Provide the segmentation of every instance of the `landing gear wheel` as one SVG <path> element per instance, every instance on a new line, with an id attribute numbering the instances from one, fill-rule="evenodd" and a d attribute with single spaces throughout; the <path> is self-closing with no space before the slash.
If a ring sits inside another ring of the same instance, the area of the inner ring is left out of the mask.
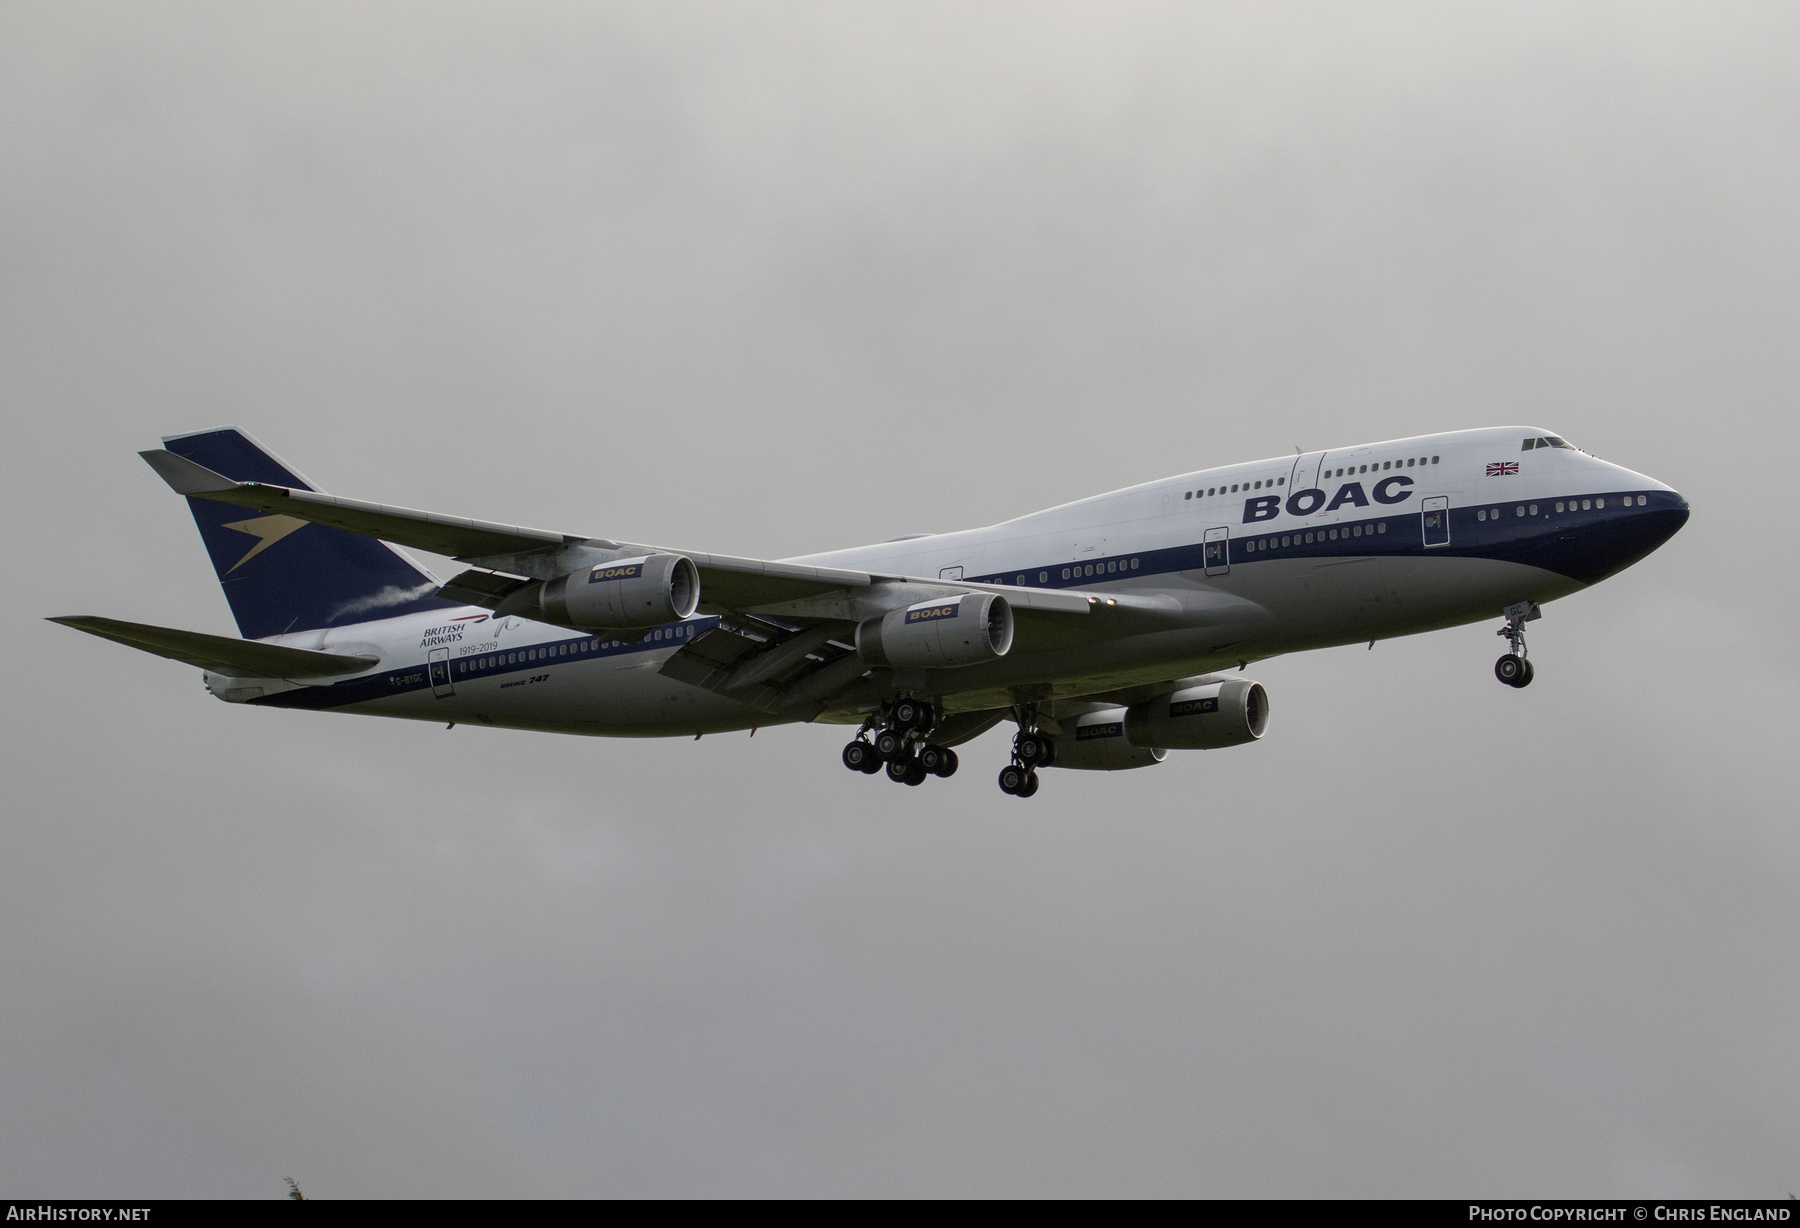
<path id="1" fill-rule="evenodd" d="M 873 744 L 875 753 L 881 760 L 891 763 L 905 752 L 905 740 L 901 734 L 892 730 L 884 730 L 876 736 Z"/>
<path id="2" fill-rule="evenodd" d="M 873 746 L 859 738 L 846 745 L 842 753 L 842 759 L 845 766 L 851 770 L 866 773 L 872 773 L 879 770 L 881 761 Z"/>
<path id="3" fill-rule="evenodd" d="M 931 723 L 932 713 L 929 705 L 917 700 L 906 698 L 895 702 L 893 709 L 893 719 L 896 726 L 903 730 L 927 727 Z"/>
<path id="4" fill-rule="evenodd" d="M 1537 605 L 1529 601 L 1520 601 L 1508 606 L 1502 611 L 1507 621 L 1496 633 L 1507 641 L 1510 651 L 1496 662 L 1495 673 L 1499 681 L 1516 688 L 1528 686 L 1535 675 L 1535 671 L 1526 654 L 1526 624 L 1540 616 Z"/>
<path id="5" fill-rule="evenodd" d="M 1029 798 L 1035 795 L 1039 787 L 1039 778 L 1035 771 L 1027 773 L 1027 782 L 1017 795 L 1023 798 Z"/>
<path id="6" fill-rule="evenodd" d="M 927 773 L 916 758 L 907 757 L 890 760 L 886 769 L 889 779 L 898 783 L 917 786 L 925 780 Z"/>
<path id="7" fill-rule="evenodd" d="M 1029 769 L 1041 764 L 1047 766 L 1052 760 L 1054 751 L 1053 744 L 1047 739 L 1035 733 L 1021 733 L 1015 742 L 1015 754 L 1019 761 Z"/>
<path id="8" fill-rule="evenodd" d="M 925 771 L 941 778 L 946 778 L 954 774 L 958 766 L 958 758 L 952 749 L 927 744 L 919 753 L 918 761 Z"/>
<path id="9" fill-rule="evenodd" d="M 1035 776 L 1026 768 L 1017 764 L 1010 764 L 1000 772 L 998 780 L 1000 789 L 1005 793 L 1015 796 L 1028 796 L 1025 790 L 1033 787 Z"/>

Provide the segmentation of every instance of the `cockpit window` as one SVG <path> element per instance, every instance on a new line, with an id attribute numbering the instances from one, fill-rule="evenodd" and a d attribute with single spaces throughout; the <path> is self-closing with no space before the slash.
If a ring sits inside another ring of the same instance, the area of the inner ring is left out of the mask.
<path id="1" fill-rule="evenodd" d="M 1558 436 L 1524 438 L 1521 450 L 1532 450 L 1536 448 L 1554 448 L 1573 449 L 1573 445 Z"/>

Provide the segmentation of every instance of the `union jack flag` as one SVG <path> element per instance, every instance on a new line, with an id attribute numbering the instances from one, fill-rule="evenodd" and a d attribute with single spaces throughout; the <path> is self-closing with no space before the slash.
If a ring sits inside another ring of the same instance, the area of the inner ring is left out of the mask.
<path id="1" fill-rule="evenodd" d="M 1519 464 L 1515 462 L 1500 462 L 1487 464 L 1486 476 L 1510 476 L 1519 474 Z"/>

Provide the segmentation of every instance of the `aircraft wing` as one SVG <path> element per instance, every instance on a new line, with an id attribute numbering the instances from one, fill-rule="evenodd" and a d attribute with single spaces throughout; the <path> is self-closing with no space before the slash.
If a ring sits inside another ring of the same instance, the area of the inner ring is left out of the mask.
<path id="1" fill-rule="evenodd" d="M 256 482 L 237 482 L 172 452 L 156 450 L 139 453 L 177 493 L 292 517 L 490 567 L 490 572 L 464 572 L 445 586 L 447 596 L 492 608 L 518 584 L 512 577 L 492 573 L 525 571 L 532 556 L 548 560 L 571 547 L 652 552 L 663 548 L 439 514 Z M 783 616 L 809 617 L 802 604 L 832 592 L 865 590 L 882 581 L 924 586 L 938 593 L 985 591 L 1001 593 L 1028 622 L 1032 615 L 1085 615 L 1096 610 L 1154 610 L 1156 599 L 898 576 L 679 550 L 695 564 L 701 578 L 702 610 L 717 613 L 800 605 L 782 612 Z"/>
<path id="2" fill-rule="evenodd" d="M 857 622 L 895 607 L 954 594 L 982 591 L 1003 595 L 1014 609 L 1020 647 L 1038 650 L 1091 643 L 1155 626 L 1183 612 L 1178 601 L 1167 595 L 1049 589 L 892 575 L 678 550 L 695 564 L 701 582 L 700 609 L 730 621 L 684 650 L 663 671 L 692 684 L 728 692 L 767 708 L 817 712 L 835 695 L 859 682 L 870 669 L 851 649 Z M 663 549 L 367 502 L 265 483 L 235 481 L 173 452 L 154 449 L 140 454 L 177 493 L 278 514 L 456 558 L 475 565 L 438 589 L 443 597 L 506 613 L 510 597 L 527 598 L 536 581 L 547 580 L 596 560 Z"/>
<path id="3" fill-rule="evenodd" d="M 379 663 L 378 656 L 340 654 L 294 648 L 91 616 L 62 616 L 49 620 L 90 634 L 226 676 L 284 678 L 319 678 L 359 673 Z"/>
<path id="4" fill-rule="evenodd" d="M 155 450 L 139 453 L 177 493 L 292 517 L 471 562 L 518 561 L 520 556 L 553 555 L 569 547 L 591 546 L 608 551 L 629 550 L 655 551 L 660 548 L 452 516 L 252 482 L 236 482 L 170 451 Z M 706 605 L 728 610 L 804 599 L 841 588 L 866 588 L 875 580 L 869 573 L 683 551 L 699 570 Z M 492 584 L 465 573 L 452 596 L 484 604 L 463 590 L 479 593 Z"/>

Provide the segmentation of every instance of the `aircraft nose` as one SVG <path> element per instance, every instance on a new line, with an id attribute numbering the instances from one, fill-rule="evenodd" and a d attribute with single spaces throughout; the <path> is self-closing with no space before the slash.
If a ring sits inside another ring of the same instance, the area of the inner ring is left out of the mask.
<path id="1" fill-rule="evenodd" d="M 1679 493 L 1665 488 L 1637 496 L 1638 503 L 1629 514 L 1601 527 L 1589 544 L 1585 582 L 1592 583 L 1625 569 L 1648 555 L 1675 535 L 1686 523 L 1690 514 L 1689 504 Z"/>

